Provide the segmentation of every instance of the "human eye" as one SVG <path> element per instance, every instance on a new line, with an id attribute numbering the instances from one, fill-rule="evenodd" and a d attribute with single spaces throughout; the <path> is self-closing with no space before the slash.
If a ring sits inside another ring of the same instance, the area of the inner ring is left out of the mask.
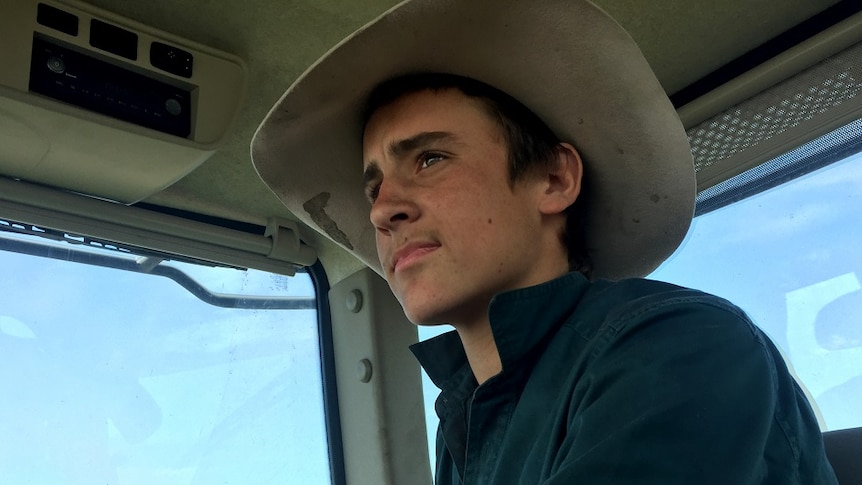
<path id="1" fill-rule="evenodd" d="M 365 194 L 368 201 L 373 205 L 377 198 L 379 193 L 380 183 L 374 183 L 366 186 L 365 189 Z"/>
<path id="2" fill-rule="evenodd" d="M 421 169 L 425 169 L 447 158 L 445 155 L 438 152 L 422 152 L 419 157 L 418 161 Z"/>

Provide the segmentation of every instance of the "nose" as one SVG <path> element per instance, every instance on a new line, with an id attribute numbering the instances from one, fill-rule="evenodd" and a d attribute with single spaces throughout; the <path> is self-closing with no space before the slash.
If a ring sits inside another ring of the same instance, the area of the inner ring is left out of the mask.
<path id="1" fill-rule="evenodd" d="M 415 220 L 419 214 L 418 206 L 407 194 L 406 187 L 391 178 L 382 181 L 378 189 L 377 197 L 373 203 L 370 213 L 371 222 L 379 231 L 387 233 L 395 229 L 401 224 Z"/>

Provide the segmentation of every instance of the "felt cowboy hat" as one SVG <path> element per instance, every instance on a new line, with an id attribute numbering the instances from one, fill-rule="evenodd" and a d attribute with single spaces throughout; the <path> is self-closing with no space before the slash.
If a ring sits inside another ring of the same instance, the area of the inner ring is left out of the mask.
<path id="1" fill-rule="evenodd" d="M 584 0 L 410 0 L 400 3 L 338 44 L 301 75 L 269 112 L 252 140 L 252 159 L 260 177 L 301 221 L 339 244 L 381 274 L 369 212 L 361 182 L 362 160 L 363 107 L 371 91 L 384 80 L 416 72 L 440 72 L 473 78 L 506 92 L 532 110 L 564 141 L 574 144 L 583 158 L 588 191 L 586 239 L 595 277 L 614 279 L 648 274 L 670 255 L 685 236 L 694 211 L 695 177 L 687 136 L 662 87 L 631 37 L 603 11 Z"/>

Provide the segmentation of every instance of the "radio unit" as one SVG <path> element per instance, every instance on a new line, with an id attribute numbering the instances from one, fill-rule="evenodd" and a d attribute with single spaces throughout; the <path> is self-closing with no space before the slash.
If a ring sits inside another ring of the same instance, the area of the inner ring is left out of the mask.
<path id="1" fill-rule="evenodd" d="M 188 138 L 191 132 L 193 86 L 179 87 L 177 81 L 166 83 L 97 58 L 92 55 L 76 51 L 51 38 L 36 34 L 33 39 L 29 87 L 30 91 L 125 121 L 173 135 Z"/>

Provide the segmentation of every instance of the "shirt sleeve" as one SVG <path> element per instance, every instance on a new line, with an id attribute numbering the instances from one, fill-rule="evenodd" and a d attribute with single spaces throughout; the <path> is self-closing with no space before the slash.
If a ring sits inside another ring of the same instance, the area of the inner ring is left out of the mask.
<path id="1" fill-rule="evenodd" d="M 547 485 L 576 484 L 726 484 L 799 483 L 799 464 L 805 443 L 800 443 L 799 428 L 803 429 L 803 440 L 821 438 L 809 406 L 773 347 L 740 310 L 720 300 L 694 297 L 649 303 L 611 315 L 588 368 L 572 390 L 568 427 Z"/>

